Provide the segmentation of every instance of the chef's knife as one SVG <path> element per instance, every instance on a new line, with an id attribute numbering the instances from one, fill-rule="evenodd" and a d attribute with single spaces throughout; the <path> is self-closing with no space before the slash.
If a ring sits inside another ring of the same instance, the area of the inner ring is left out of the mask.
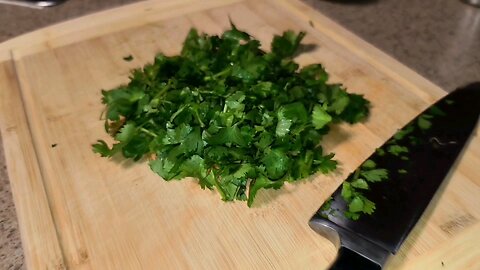
<path id="1" fill-rule="evenodd" d="M 322 206 L 308 223 L 312 228 L 336 244 L 339 249 L 337 257 L 330 269 L 360 270 L 365 269 L 382 269 L 389 256 L 396 253 L 419 219 L 464 147 L 478 122 L 480 113 L 480 83 L 475 83 L 450 93 L 405 126 L 401 131 L 391 138 L 368 158 L 378 168 L 384 168 L 388 173 L 388 180 L 370 184 L 364 195 L 376 204 L 376 209 L 371 215 L 356 213 L 358 220 L 345 217 L 345 212 L 351 209 L 342 197 L 342 185 L 335 191 L 327 205 Z M 404 151 L 393 151 L 392 145 L 403 147 Z M 353 173 L 347 179 L 352 179 Z"/>

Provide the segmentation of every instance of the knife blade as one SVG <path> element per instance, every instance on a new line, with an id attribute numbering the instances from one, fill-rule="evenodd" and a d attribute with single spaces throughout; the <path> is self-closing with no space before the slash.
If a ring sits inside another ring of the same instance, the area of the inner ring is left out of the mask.
<path id="1" fill-rule="evenodd" d="M 467 143 L 478 122 L 480 113 L 480 83 L 476 83 L 457 89 L 440 100 L 419 115 L 393 136 L 367 159 L 372 164 L 388 172 L 388 179 L 382 182 L 370 183 L 368 189 L 362 189 L 364 196 L 375 203 L 375 210 L 371 215 L 363 214 L 358 207 L 352 207 L 346 200 L 342 190 L 346 182 L 358 176 L 361 168 L 352 173 L 346 180 L 332 195 L 331 199 L 322 205 L 309 222 L 311 228 L 331 241 L 339 248 L 338 256 L 329 269 L 382 269 L 388 258 L 396 253 L 421 216 Z"/>

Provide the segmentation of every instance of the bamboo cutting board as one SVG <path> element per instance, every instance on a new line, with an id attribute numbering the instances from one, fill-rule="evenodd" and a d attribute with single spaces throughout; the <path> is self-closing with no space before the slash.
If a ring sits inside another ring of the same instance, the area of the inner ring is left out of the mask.
<path id="1" fill-rule="evenodd" d="M 335 258 L 335 247 L 308 227 L 308 220 L 329 195 L 339 186 L 344 178 L 399 128 L 446 93 L 441 89 L 297 0 L 166 0 L 143 2 L 88 16 L 34 32 L 0 44 L 0 124 L 7 161 L 7 166 L 19 220 L 26 262 L 29 269 L 323 269 Z M 334 129 L 326 139 L 324 147 L 335 153 L 342 166 L 337 173 L 326 176 L 317 176 L 297 184 L 290 184 L 278 191 L 261 191 L 252 209 L 243 202 L 223 203 L 215 192 L 200 189 L 195 180 L 165 182 L 152 172 L 144 162 L 135 163 L 114 159 L 104 159 L 92 153 L 90 145 L 98 139 L 107 137 L 99 118 L 103 108 L 100 99 L 100 89 L 108 89 L 127 82 L 130 70 L 152 61 L 156 51 L 171 54 L 179 53 L 183 39 L 191 26 L 208 33 L 220 33 L 229 27 L 229 16 L 240 29 L 244 29 L 263 42 L 266 50 L 273 35 L 288 29 L 308 31 L 305 43 L 318 45 L 315 50 L 298 57 L 300 64 L 323 63 L 332 75 L 331 81 L 344 83 L 350 91 L 363 94 L 373 103 L 372 114 L 368 121 L 353 126 L 343 125 Z M 397 256 L 390 261 L 389 269 L 480 269 L 480 257 L 480 195 L 480 139 L 475 135 L 460 161 Z M 126 63 L 122 58 L 131 54 L 135 60 Z"/>

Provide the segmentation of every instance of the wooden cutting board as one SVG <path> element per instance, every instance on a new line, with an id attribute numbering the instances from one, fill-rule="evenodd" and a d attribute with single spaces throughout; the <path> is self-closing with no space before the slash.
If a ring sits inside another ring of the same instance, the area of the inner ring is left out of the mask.
<path id="1" fill-rule="evenodd" d="M 302 3 L 292 0 L 167 0 L 143 2 L 99 13 L 37 31 L 0 44 L 0 125 L 7 161 L 8 171 L 18 215 L 26 263 L 30 269 L 325 269 L 335 256 L 335 246 L 307 227 L 308 220 L 329 195 L 339 186 L 345 177 L 398 129 L 429 105 L 443 96 L 445 92 L 403 65 L 368 44 Z M 155 53 L 177 54 L 188 29 L 193 26 L 206 33 L 220 33 L 229 26 L 229 16 L 237 26 L 261 40 L 267 50 L 273 34 L 289 29 L 308 31 L 305 43 L 318 45 L 315 50 L 298 57 L 300 64 L 323 63 L 332 75 L 331 82 L 342 82 L 352 92 L 364 94 L 373 104 L 371 117 L 365 123 L 352 126 L 344 125 L 334 129 L 324 143 L 325 148 L 335 153 L 342 166 L 337 173 L 327 176 L 316 176 L 297 184 L 290 184 L 278 191 L 261 191 L 252 209 L 243 202 L 223 203 L 216 192 L 200 189 L 195 180 L 165 182 L 152 172 L 144 162 L 133 163 L 115 159 L 107 160 L 92 153 L 90 145 L 100 138 L 106 138 L 100 116 L 103 108 L 100 102 L 100 89 L 109 89 L 127 81 L 130 70 L 152 61 Z M 390 262 L 389 269 L 480 269 L 480 169 L 480 139 L 475 135 L 467 150 L 398 254 Z M 135 59 L 128 63 L 121 58 L 131 54 Z"/>

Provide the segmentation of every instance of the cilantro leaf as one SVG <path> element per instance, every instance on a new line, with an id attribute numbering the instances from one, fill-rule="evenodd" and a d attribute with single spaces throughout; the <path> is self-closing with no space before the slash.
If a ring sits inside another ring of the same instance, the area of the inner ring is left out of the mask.
<path id="1" fill-rule="evenodd" d="M 269 151 L 262 159 L 262 162 L 266 169 L 267 174 L 270 179 L 278 179 L 282 177 L 287 171 L 289 166 L 290 160 L 284 151 L 280 149 L 274 149 Z"/>
<path id="2" fill-rule="evenodd" d="M 340 115 L 340 118 L 345 121 L 349 123 L 356 123 L 368 117 L 369 113 L 369 108 L 370 104 L 369 101 L 364 98 L 360 95 L 354 94 L 350 94 L 349 97 L 349 101 L 348 106 L 346 106 Z"/>
<path id="3" fill-rule="evenodd" d="M 375 203 L 362 196 L 363 204 L 363 210 L 362 210 L 365 214 L 369 214 L 369 215 L 373 214 L 374 210 L 376 209 L 375 204 Z"/>
<path id="4" fill-rule="evenodd" d="M 233 145 L 237 145 L 242 147 L 246 147 L 248 144 L 248 142 L 241 132 L 239 128 L 236 126 L 232 126 L 234 127 L 225 127 L 220 129 L 219 132 L 213 135 L 206 140 L 207 143 L 211 145 L 225 145 L 229 146 L 233 144 Z"/>
<path id="5" fill-rule="evenodd" d="M 360 215 L 360 213 L 356 213 L 348 211 L 345 211 L 344 213 L 345 217 L 349 219 L 354 220 L 354 221 L 359 219 Z"/>
<path id="6" fill-rule="evenodd" d="M 305 80 L 308 84 L 316 84 L 319 82 L 326 82 L 328 79 L 328 74 L 325 69 L 321 64 L 312 64 L 302 68 L 300 71 L 300 77 Z"/>
<path id="7" fill-rule="evenodd" d="M 377 148 L 376 151 L 376 153 L 380 156 L 384 156 L 386 152 L 385 151 L 385 150 L 381 148 Z"/>
<path id="8" fill-rule="evenodd" d="M 349 207 L 348 211 L 353 213 L 358 212 L 364 211 L 363 210 L 364 206 L 364 202 L 363 201 L 360 197 L 356 196 L 351 200 L 351 201 L 348 206 Z"/>
<path id="9" fill-rule="evenodd" d="M 282 137 L 289 133 L 290 132 L 290 128 L 292 125 L 292 123 L 293 121 L 284 117 L 283 115 L 279 115 L 278 123 L 277 124 L 275 133 L 277 137 Z"/>
<path id="10" fill-rule="evenodd" d="M 387 148 L 387 151 L 393 155 L 398 156 L 399 156 L 403 153 L 408 153 L 408 148 L 404 146 L 396 145 L 392 145 Z"/>
<path id="11" fill-rule="evenodd" d="M 353 192 L 351 184 L 348 182 L 344 182 L 342 185 L 341 195 L 344 200 L 348 201 L 352 198 L 353 194 Z"/>
<path id="12" fill-rule="evenodd" d="M 332 117 L 321 107 L 322 106 L 316 105 L 313 110 L 312 117 L 312 123 L 316 130 L 317 129 L 321 129 L 332 121 Z"/>
<path id="13" fill-rule="evenodd" d="M 174 169 L 180 165 L 175 163 L 177 162 L 174 159 L 173 161 L 168 158 L 162 158 L 160 159 L 153 160 L 149 162 L 150 167 L 152 170 L 154 172 L 161 176 L 164 180 L 170 180 L 174 178 L 177 174 L 177 171 Z"/>
<path id="14" fill-rule="evenodd" d="M 326 174 L 336 169 L 338 161 L 334 160 L 333 159 L 334 155 L 333 153 L 323 156 L 320 157 L 320 152 L 316 152 L 317 157 L 314 159 L 313 164 L 318 168 L 317 170 L 325 174 Z"/>
<path id="15" fill-rule="evenodd" d="M 108 146 L 106 142 L 102 140 L 98 140 L 97 143 L 96 143 L 92 145 L 93 151 L 94 153 L 98 153 L 103 157 L 109 157 L 112 155 L 112 151 Z"/>
<path id="16" fill-rule="evenodd" d="M 123 143 L 127 143 L 136 135 L 137 131 L 137 130 L 134 124 L 130 123 L 126 124 L 120 129 L 120 130 L 115 137 L 116 140 Z"/>
<path id="17" fill-rule="evenodd" d="M 360 174 L 364 177 L 366 181 L 371 182 L 377 182 L 388 179 L 388 171 L 385 169 L 372 169 L 370 170 L 366 170 L 361 172 Z"/>
<path id="18" fill-rule="evenodd" d="M 362 168 L 367 169 L 372 169 L 376 167 L 376 163 L 373 160 L 369 159 L 365 161 L 361 166 Z"/>
<path id="19" fill-rule="evenodd" d="M 329 106 L 329 110 L 339 115 L 344 112 L 344 111 L 347 107 L 350 101 L 350 96 L 346 93 L 341 85 L 334 85 L 329 89 L 331 89 L 331 93 L 332 97 L 330 99 L 331 104 Z"/>
<path id="20" fill-rule="evenodd" d="M 263 188 L 266 189 L 272 188 L 276 189 L 280 188 L 283 184 L 283 181 L 280 180 L 276 181 L 269 180 L 268 178 L 260 174 L 257 178 L 250 183 L 248 198 L 247 204 L 250 206 L 252 205 L 255 197 L 258 191 L 259 190 Z"/>
<path id="21" fill-rule="evenodd" d="M 305 35 L 305 33 L 301 32 L 297 34 L 290 30 L 285 32 L 280 36 L 276 35 L 273 39 L 271 46 L 271 50 L 273 54 L 280 58 L 292 57 L 297 50 L 299 46 L 301 41 Z"/>
<path id="22" fill-rule="evenodd" d="M 351 182 L 351 185 L 356 188 L 363 189 L 369 189 L 369 185 L 368 185 L 367 181 L 366 181 L 363 179 L 359 178 L 359 179 L 354 180 L 356 181 Z"/>
<path id="23" fill-rule="evenodd" d="M 392 137 L 396 140 L 400 140 L 404 138 L 406 136 L 413 132 L 415 128 L 414 127 L 413 125 L 407 125 L 406 127 L 396 132 L 394 136 Z"/>
<path id="24" fill-rule="evenodd" d="M 423 114 L 418 118 L 417 123 L 420 129 L 425 130 L 426 130 L 430 128 L 432 124 L 430 120 L 429 120 L 432 116 L 427 114 Z"/>

